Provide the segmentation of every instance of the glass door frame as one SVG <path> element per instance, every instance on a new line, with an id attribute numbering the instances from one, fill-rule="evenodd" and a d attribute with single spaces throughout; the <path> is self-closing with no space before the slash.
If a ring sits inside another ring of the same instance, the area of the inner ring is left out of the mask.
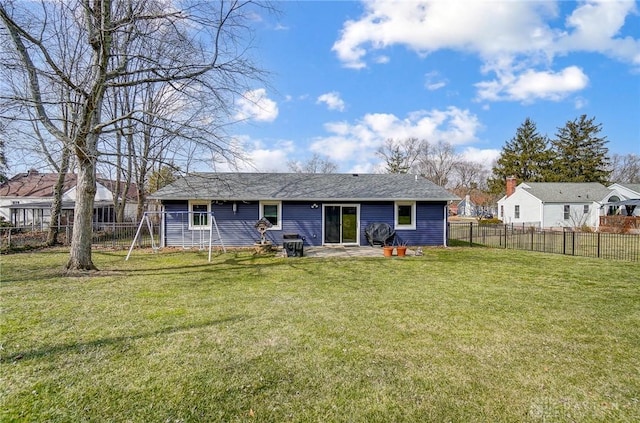
<path id="1" fill-rule="evenodd" d="M 360 246 L 360 203 L 324 203 L 322 206 L 322 245 L 339 245 Z M 326 223 L 326 207 L 340 207 L 340 226 L 339 230 L 340 234 L 340 242 L 326 242 L 326 235 L 325 231 Z M 343 242 L 343 234 L 342 230 L 343 226 L 342 219 L 343 221 L 343 208 L 356 208 L 356 242 Z"/>

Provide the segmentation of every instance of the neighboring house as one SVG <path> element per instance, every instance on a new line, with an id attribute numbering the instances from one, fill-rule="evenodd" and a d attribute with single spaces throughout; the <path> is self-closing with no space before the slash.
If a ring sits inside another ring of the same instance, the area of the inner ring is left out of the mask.
<path id="1" fill-rule="evenodd" d="M 460 201 L 457 205 L 457 216 L 463 216 L 474 217 L 478 215 L 478 209 L 471 199 L 470 195 L 466 195 L 464 199 Z"/>
<path id="2" fill-rule="evenodd" d="M 54 190 L 58 177 L 58 173 L 40 173 L 35 170 L 31 170 L 27 173 L 19 174 L 13 177 L 0 186 L 0 216 L 15 226 L 33 226 L 43 228 L 48 227 L 51 217 L 51 208 Z M 113 193 L 115 182 L 98 177 L 94 208 L 94 223 L 109 223 L 115 221 Z M 60 225 L 72 224 L 75 205 L 77 176 L 73 174 L 67 174 L 64 181 L 62 199 L 62 211 L 60 219 Z M 130 186 L 127 195 L 127 203 L 125 209 L 125 217 L 129 220 L 135 219 L 136 205 L 136 191 L 135 186 Z"/>
<path id="3" fill-rule="evenodd" d="M 614 190 L 620 194 L 620 196 L 614 196 L 610 198 L 609 202 L 623 201 L 624 200 L 640 199 L 640 184 L 615 183 L 611 185 L 608 188 Z M 626 215 L 627 213 L 625 207 L 621 207 L 617 208 L 609 208 L 607 211 L 607 215 L 616 214 Z M 640 216 L 640 207 L 636 207 L 633 212 L 633 216 Z"/>
<path id="4" fill-rule="evenodd" d="M 252 246 L 260 237 L 255 225 L 260 218 L 266 218 L 272 225 L 267 232 L 267 238 L 275 244 L 280 244 L 285 234 L 298 234 L 307 246 L 336 245 L 366 245 L 365 228 L 371 223 L 389 223 L 400 239 L 410 245 L 446 245 L 447 202 L 459 199 L 449 192 L 420 176 L 404 174 L 323 174 L 247 173 L 198 173 L 186 176 L 154 193 L 150 198 L 161 201 L 164 213 L 162 223 L 162 246 L 194 245 L 207 236 L 212 221 L 204 213 L 212 213 L 224 244 L 230 246 Z"/>
<path id="5" fill-rule="evenodd" d="M 515 180 L 507 179 L 507 194 L 498 201 L 498 216 L 504 223 L 538 227 L 543 228 L 579 228 L 583 226 L 598 228 L 600 223 L 599 216 L 605 213 L 601 206 L 620 194 L 617 190 L 608 188 L 599 183 L 539 183 L 523 182 L 515 187 Z"/>

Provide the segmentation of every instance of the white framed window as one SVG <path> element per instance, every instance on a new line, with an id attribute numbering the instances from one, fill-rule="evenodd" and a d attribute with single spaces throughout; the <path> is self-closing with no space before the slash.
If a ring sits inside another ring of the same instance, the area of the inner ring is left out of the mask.
<path id="1" fill-rule="evenodd" d="M 260 201 L 259 206 L 260 215 L 259 218 L 264 218 L 268 220 L 272 225 L 271 230 L 281 230 L 282 226 L 282 205 L 281 201 Z"/>
<path id="2" fill-rule="evenodd" d="M 394 216 L 395 214 L 394 221 L 395 229 L 416 229 L 416 203 L 411 201 L 400 201 L 395 202 L 394 209 L 395 209 Z"/>
<path id="3" fill-rule="evenodd" d="M 564 205 L 563 208 L 563 216 L 564 220 L 569 220 L 570 218 L 570 205 Z"/>
<path id="4" fill-rule="evenodd" d="M 514 208 L 514 217 L 515 219 L 519 219 L 520 217 L 520 205 L 515 205 Z"/>
<path id="5" fill-rule="evenodd" d="M 193 200 L 189 200 L 189 229 L 194 230 L 209 229 L 211 224 L 210 212 L 211 212 L 211 201 Z"/>
<path id="6" fill-rule="evenodd" d="M 590 212 L 590 206 L 588 205 L 584 205 L 583 208 L 583 214 L 589 214 Z"/>

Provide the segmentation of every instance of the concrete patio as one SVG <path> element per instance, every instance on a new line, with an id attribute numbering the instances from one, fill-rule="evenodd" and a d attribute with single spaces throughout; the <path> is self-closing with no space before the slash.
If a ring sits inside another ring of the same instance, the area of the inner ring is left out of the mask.
<path id="1" fill-rule="evenodd" d="M 323 246 L 321 247 L 305 247 L 303 253 L 305 257 L 378 257 L 383 258 L 383 251 L 381 247 L 361 246 Z M 406 256 L 415 256 L 415 250 L 407 248 Z M 394 256 L 396 254 L 394 250 Z"/>

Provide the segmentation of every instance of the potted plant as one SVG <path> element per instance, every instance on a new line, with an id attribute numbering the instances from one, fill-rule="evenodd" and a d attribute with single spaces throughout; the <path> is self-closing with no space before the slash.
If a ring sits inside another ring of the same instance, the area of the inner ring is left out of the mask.
<path id="1" fill-rule="evenodd" d="M 398 244 L 397 249 L 397 256 L 399 257 L 403 257 L 406 255 L 407 245 L 406 247 L 406 242 L 402 241 Z"/>
<path id="2" fill-rule="evenodd" d="M 393 254 L 394 246 L 392 245 L 388 245 L 386 242 L 383 246 L 383 253 L 385 257 L 391 257 Z"/>

